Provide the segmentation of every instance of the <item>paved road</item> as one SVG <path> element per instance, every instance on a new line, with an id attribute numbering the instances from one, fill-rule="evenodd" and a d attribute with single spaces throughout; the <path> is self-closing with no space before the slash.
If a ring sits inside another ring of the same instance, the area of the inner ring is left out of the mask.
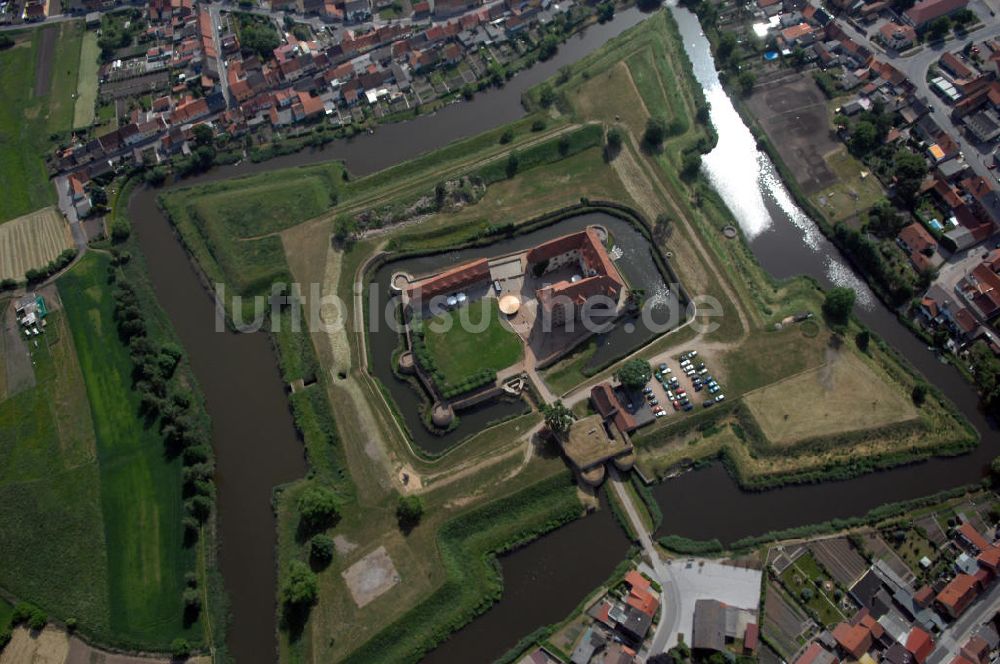
<path id="1" fill-rule="evenodd" d="M 677 584 L 670 566 L 663 561 L 653 542 L 652 538 L 631 499 L 631 495 L 624 486 L 625 481 L 617 471 L 609 466 L 610 472 L 608 483 L 624 509 L 634 532 L 638 535 L 639 542 L 649 562 L 652 575 L 662 588 L 660 596 L 661 616 L 654 633 L 648 655 L 658 654 L 665 651 L 668 643 L 678 633 L 680 622 L 680 597 Z"/>

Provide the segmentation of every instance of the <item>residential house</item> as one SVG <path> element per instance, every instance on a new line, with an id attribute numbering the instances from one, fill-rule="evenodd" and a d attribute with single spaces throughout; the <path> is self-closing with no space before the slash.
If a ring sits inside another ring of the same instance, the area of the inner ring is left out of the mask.
<path id="1" fill-rule="evenodd" d="M 954 578 L 937 595 L 936 602 L 943 612 L 952 618 L 957 618 L 961 616 L 978 594 L 977 583 L 975 577 L 967 574 L 959 574 Z"/>
<path id="2" fill-rule="evenodd" d="M 889 48 L 898 51 L 902 51 L 911 47 L 915 42 L 917 38 L 916 32 L 912 26 L 908 25 L 902 25 L 895 22 L 891 21 L 884 24 L 879 30 L 880 40 Z"/>

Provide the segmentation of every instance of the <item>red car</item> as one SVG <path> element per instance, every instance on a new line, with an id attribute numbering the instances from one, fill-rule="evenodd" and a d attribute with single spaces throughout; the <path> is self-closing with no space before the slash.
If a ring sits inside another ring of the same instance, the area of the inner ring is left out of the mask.
<path id="1" fill-rule="evenodd" d="M 672 403 L 673 406 L 676 411 L 679 411 L 681 407 L 680 401 L 675 399 Z"/>

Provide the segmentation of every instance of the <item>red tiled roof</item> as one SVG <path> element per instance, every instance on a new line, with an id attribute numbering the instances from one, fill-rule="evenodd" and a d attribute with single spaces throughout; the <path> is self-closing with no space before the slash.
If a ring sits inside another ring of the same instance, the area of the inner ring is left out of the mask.
<path id="1" fill-rule="evenodd" d="M 754 623 L 751 623 L 747 625 L 744 637 L 744 641 L 743 645 L 744 649 L 752 652 L 756 651 L 758 644 L 759 630 L 758 625 Z"/>
<path id="2" fill-rule="evenodd" d="M 919 27 L 925 23 L 967 6 L 968 0 L 921 0 L 903 14 L 914 24 Z"/>
<path id="3" fill-rule="evenodd" d="M 918 627 L 913 627 L 908 636 L 905 646 L 908 652 L 912 654 L 918 664 L 924 664 L 927 657 L 934 649 L 934 642 L 930 634 Z"/>
<path id="4" fill-rule="evenodd" d="M 955 324 L 966 334 L 971 332 L 976 328 L 977 324 L 976 320 L 968 309 L 963 307 L 954 313 Z"/>
<path id="5" fill-rule="evenodd" d="M 828 652 L 817 642 L 813 641 L 806 650 L 793 664 L 812 664 L 820 655 Z M 834 664 L 835 664 L 839 661 L 834 658 Z"/>
<path id="6" fill-rule="evenodd" d="M 636 428 L 636 423 L 632 415 L 622 408 L 610 385 L 605 382 L 594 386 L 591 391 L 591 399 L 595 408 L 602 418 L 612 418 L 615 425 L 621 432 L 630 432 Z"/>
<path id="7" fill-rule="evenodd" d="M 915 593 L 913 597 L 918 606 L 924 607 L 928 606 L 933 599 L 934 595 L 933 589 L 929 585 L 924 585 Z"/>
<path id="8" fill-rule="evenodd" d="M 976 578 L 966 574 L 960 574 L 950 581 L 937 596 L 937 601 L 947 608 L 955 616 L 960 615 L 974 598 L 976 594 Z"/>
<path id="9" fill-rule="evenodd" d="M 989 543 L 978 531 L 971 523 L 966 522 L 959 526 L 958 531 L 963 538 L 972 545 L 981 551 L 984 551 L 990 547 Z"/>
<path id="10" fill-rule="evenodd" d="M 996 570 L 999 565 L 1000 567 L 1000 548 L 994 545 L 990 545 L 982 551 L 978 557 L 979 562 L 992 570 Z M 964 310 L 968 314 L 967 310 L 963 309 Z"/>
<path id="11" fill-rule="evenodd" d="M 866 653 L 871 645 L 872 639 L 870 631 L 861 625 L 850 625 L 846 623 L 840 623 L 834 629 L 832 634 L 837 643 L 855 659 L 859 659 L 862 655 Z"/>
<path id="12" fill-rule="evenodd" d="M 426 280 L 419 284 L 408 289 L 408 296 L 412 299 L 421 299 L 426 300 L 435 296 L 457 291 L 488 279 L 490 275 L 488 261 L 485 257 L 458 266 Z"/>
<path id="13" fill-rule="evenodd" d="M 899 237 L 913 253 L 921 253 L 929 247 L 936 248 L 937 243 L 933 236 L 919 222 L 914 222 L 903 228 L 899 233 Z"/>
<path id="14" fill-rule="evenodd" d="M 947 52 L 941 56 L 940 61 L 941 65 L 959 78 L 965 79 L 972 78 L 974 72 L 951 52 Z"/>
<path id="15" fill-rule="evenodd" d="M 789 27 L 782 31 L 782 35 L 786 41 L 792 41 L 813 33 L 813 28 L 808 23 L 802 22 L 797 25 Z"/>

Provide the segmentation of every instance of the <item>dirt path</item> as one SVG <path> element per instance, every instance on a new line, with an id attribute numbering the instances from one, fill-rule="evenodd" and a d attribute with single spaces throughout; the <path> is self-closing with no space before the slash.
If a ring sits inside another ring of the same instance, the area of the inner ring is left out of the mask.
<path id="1" fill-rule="evenodd" d="M 35 76 L 35 83 L 33 95 L 36 98 L 47 96 L 50 90 L 55 53 L 56 40 L 60 30 L 60 26 L 51 26 L 41 30 L 39 38 Z"/>

